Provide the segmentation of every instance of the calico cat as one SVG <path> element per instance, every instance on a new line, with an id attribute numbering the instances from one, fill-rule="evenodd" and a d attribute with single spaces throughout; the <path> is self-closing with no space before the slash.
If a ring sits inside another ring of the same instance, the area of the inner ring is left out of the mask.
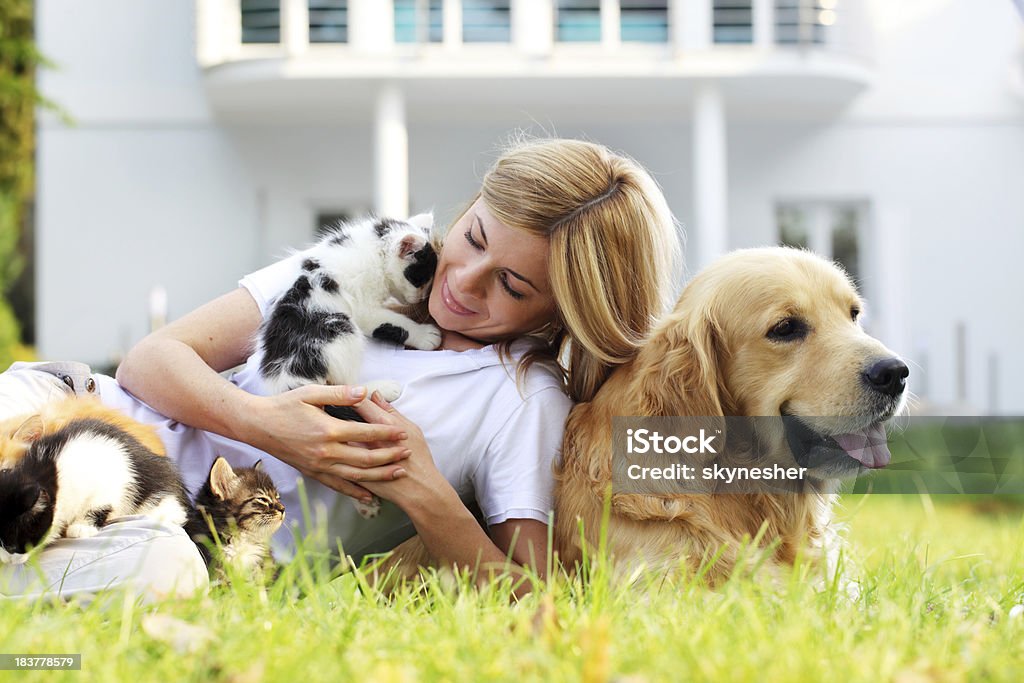
<path id="1" fill-rule="evenodd" d="M 141 423 L 114 409 L 106 406 L 93 396 L 76 396 L 45 404 L 35 413 L 41 420 L 34 425 L 41 426 L 44 434 L 50 434 L 63 428 L 73 421 L 85 418 L 96 418 L 130 434 L 137 439 L 150 451 L 159 456 L 165 455 L 165 447 L 155 428 Z M 24 454 L 30 445 L 30 441 L 12 438 L 31 415 L 24 414 L 0 421 L 0 468 L 11 468 Z M 27 428 L 22 436 L 33 434 Z"/>
<path id="2" fill-rule="evenodd" d="M 249 575 L 257 575 L 270 558 L 269 539 L 283 523 L 285 510 L 273 481 L 258 462 L 253 468 L 232 468 L 225 458 L 220 457 L 215 460 L 207 480 L 196 496 L 195 506 L 185 526 L 187 532 L 197 545 L 211 573 L 224 577 L 223 566 L 228 565 Z"/>
<path id="3" fill-rule="evenodd" d="M 333 227 L 316 245 L 302 253 L 301 269 L 292 285 L 273 304 L 257 334 L 257 345 L 262 355 L 260 373 L 266 387 L 274 394 L 310 384 L 349 384 L 357 382 L 366 336 L 429 351 L 440 346 L 441 332 L 432 325 L 418 323 L 387 307 L 390 303 L 409 305 L 425 299 L 437 264 L 437 255 L 430 242 L 432 214 L 421 214 L 404 221 L 388 218 L 369 218 Z M 388 379 L 366 383 L 369 393 L 376 391 L 387 401 L 395 400 L 401 393 L 401 385 Z M 369 505 L 353 499 L 357 511 L 365 518 L 377 516 L 381 503 L 376 497 Z M 344 419 L 361 419 L 353 410 L 331 406 L 326 411 Z"/>
<path id="4" fill-rule="evenodd" d="M 130 430 L 98 416 L 101 411 L 82 408 L 92 416 L 72 417 L 65 412 L 65 418 L 47 426 L 40 414 L 28 416 L 13 431 L 8 420 L 6 431 L 0 433 L 5 469 L 0 469 L 0 562 L 24 563 L 31 548 L 44 546 L 61 537 L 80 538 L 94 536 L 109 519 L 130 515 L 146 515 L 171 526 L 184 526 L 191 506 L 175 465 L 167 458 L 152 451 Z"/>

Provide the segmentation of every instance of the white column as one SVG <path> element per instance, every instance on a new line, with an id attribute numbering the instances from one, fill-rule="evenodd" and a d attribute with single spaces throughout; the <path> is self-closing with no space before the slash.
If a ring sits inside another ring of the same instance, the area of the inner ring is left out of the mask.
<path id="1" fill-rule="evenodd" d="M 446 49 L 459 49 L 462 45 L 462 29 L 463 25 L 462 10 L 462 0 L 443 0 L 442 9 L 442 40 L 443 44 Z"/>
<path id="2" fill-rule="evenodd" d="M 394 22 L 393 3 L 380 0 L 348 0 L 348 44 L 356 51 L 367 53 L 386 53 L 392 51 L 394 46 Z"/>
<path id="3" fill-rule="evenodd" d="M 673 41 L 677 51 L 684 52 L 709 49 L 712 45 L 713 34 L 712 27 L 713 23 L 712 0 L 673 0 L 673 4 L 670 9 L 672 19 L 677 27 L 673 29 Z"/>
<path id="4" fill-rule="evenodd" d="M 775 26 L 775 0 L 753 0 L 753 42 L 755 46 L 762 48 L 771 48 L 774 42 Z"/>
<path id="5" fill-rule="evenodd" d="M 601 43 L 607 49 L 613 49 L 618 48 L 621 44 L 621 21 L 619 0 L 600 0 L 600 7 L 601 33 Z"/>
<path id="6" fill-rule="evenodd" d="M 196 19 L 197 59 L 201 66 L 209 66 L 227 61 L 237 56 L 241 47 L 242 33 L 240 0 L 196 0 Z"/>
<path id="7" fill-rule="evenodd" d="M 281 0 L 281 41 L 285 48 L 286 54 L 290 57 L 298 56 L 306 52 L 309 46 L 309 23 L 308 0 Z"/>
<path id="8" fill-rule="evenodd" d="M 521 54 L 532 56 L 542 56 L 550 53 L 554 43 L 554 0 L 513 0 L 511 6 L 512 38 L 518 50 Z"/>
<path id="9" fill-rule="evenodd" d="M 696 83 L 693 108 L 693 198 L 697 249 L 695 269 L 702 268 L 728 250 L 727 205 L 728 200 L 726 123 L 724 101 L 717 82 Z"/>
<path id="10" fill-rule="evenodd" d="M 196 0 L 195 7 L 196 53 L 198 63 L 204 67 L 213 65 L 223 61 L 223 42 L 224 34 L 222 29 L 224 4 L 215 0 Z"/>
<path id="11" fill-rule="evenodd" d="M 379 215 L 403 218 L 408 217 L 408 137 L 405 118 L 404 96 L 398 85 L 385 84 L 378 95 L 374 126 L 374 209 Z"/>

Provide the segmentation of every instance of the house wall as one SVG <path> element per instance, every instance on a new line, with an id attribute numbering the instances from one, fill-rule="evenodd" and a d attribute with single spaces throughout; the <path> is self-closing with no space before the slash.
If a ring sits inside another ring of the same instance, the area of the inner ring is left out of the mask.
<path id="1" fill-rule="evenodd" d="M 338 123 L 252 125 L 218 120 L 206 101 L 203 77 L 195 62 L 192 4 L 175 0 L 126 3 L 113 0 L 39 0 L 37 10 L 39 46 L 59 67 L 40 74 L 42 91 L 76 119 L 70 127 L 49 113 L 40 119 L 38 159 L 38 335 L 40 356 L 107 364 L 147 332 L 147 292 L 157 284 L 168 290 L 172 318 L 235 286 L 239 277 L 310 239 L 316 209 L 368 210 L 372 201 L 372 122 L 339 111 Z M 875 79 L 857 99 L 825 118 L 798 109 L 762 111 L 748 99 L 730 101 L 727 92 L 730 248 L 775 242 L 774 206 L 781 200 L 859 200 L 868 206 L 866 293 L 874 304 L 870 327 L 912 362 L 911 384 L 940 406 L 956 400 L 954 327 L 962 321 L 967 333 L 967 400 L 975 409 L 1024 412 L 1024 362 L 1015 347 L 1024 333 L 1024 313 L 1016 301 L 1024 290 L 1024 273 L 1017 263 L 1024 247 L 1024 95 L 1017 87 L 1013 69 L 1021 67 L 1022 30 L 1011 3 L 921 0 L 907 3 L 868 2 L 874 37 Z M 450 118 L 408 110 L 411 210 L 434 208 L 439 222 L 449 222 L 475 189 L 503 139 L 513 127 L 594 139 L 634 156 L 655 174 L 694 248 L 701 238 L 693 220 L 690 114 L 686 106 L 651 116 L 639 101 L 635 118 L 611 120 L 566 107 L 491 110 L 486 100 L 453 108 Z M 994 355 L 1000 375 L 992 402 L 988 365 Z"/>

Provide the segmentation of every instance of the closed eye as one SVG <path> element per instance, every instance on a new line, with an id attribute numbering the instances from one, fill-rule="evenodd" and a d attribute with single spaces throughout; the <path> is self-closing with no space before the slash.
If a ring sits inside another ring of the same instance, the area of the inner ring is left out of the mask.
<path id="1" fill-rule="evenodd" d="M 472 235 L 471 229 L 469 229 L 463 234 L 468 242 L 475 250 L 482 251 L 484 246 L 478 242 Z"/>
<path id="2" fill-rule="evenodd" d="M 770 340 L 778 342 L 788 342 L 799 341 L 806 337 L 810 330 L 808 324 L 803 319 L 796 317 L 787 317 L 775 323 L 765 336 Z"/>

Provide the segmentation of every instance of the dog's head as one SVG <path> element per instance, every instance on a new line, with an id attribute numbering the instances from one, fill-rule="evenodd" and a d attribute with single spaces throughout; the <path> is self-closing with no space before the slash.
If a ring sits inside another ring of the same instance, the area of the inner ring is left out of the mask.
<path id="1" fill-rule="evenodd" d="M 661 356 L 659 382 L 671 388 L 656 399 L 673 405 L 647 406 L 655 414 L 762 416 L 782 418 L 760 424 L 760 452 L 805 466 L 816 479 L 837 479 L 855 474 L 863 468 L 883 467 L 889 460 L 883 424 L 905 405 L 907 366 L 899 357 L 865 332 L 858 321 L 864 305 L 847 275 L 834 265 L 804 250 L 776 247 L 734 251 L 713 263 L 687 286 L 676 308 L 652 338 L 652 352 Z"/>

